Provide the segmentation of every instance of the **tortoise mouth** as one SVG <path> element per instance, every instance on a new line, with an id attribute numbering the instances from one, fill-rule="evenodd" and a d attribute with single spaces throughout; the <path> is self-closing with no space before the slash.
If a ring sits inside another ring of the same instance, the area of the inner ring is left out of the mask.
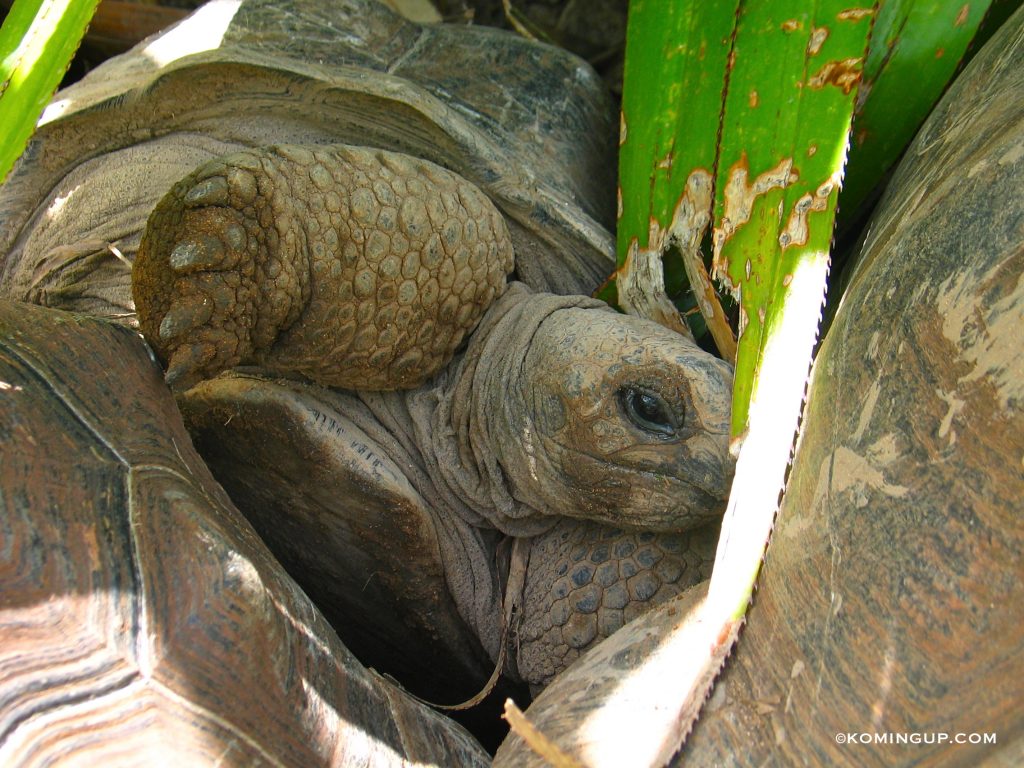
<path id="1" fill-rule="evenodd" d="M 663 533 L 625 530 L 592 522 L 566 519 L 533 540 L 523 595 L 522 618 L 509 642 L 518 677 L 535 687 L 543 687 L 580 655 L 642 613 L 676 595 L 710 575 L 719 527 L 714 523 L 683 533 Z"/>
<path id="2" fill-rule="evenodd" d="M 732 462 L 714 461 L 688 466 L 685 472 L 674 466 L 650 468 L 608 463 L 606 459 L 578 455 L 571 467 L 563 461 L 564 475 L 571 483 L 566 495 L 567 503 L 559 504 L 558 513 L 566 517 L 591 521 L 614 528 L 625 528 L 640 531 L 679 532 L 712 522 L 722 516 L 728 500 L 733 468 Z"/>

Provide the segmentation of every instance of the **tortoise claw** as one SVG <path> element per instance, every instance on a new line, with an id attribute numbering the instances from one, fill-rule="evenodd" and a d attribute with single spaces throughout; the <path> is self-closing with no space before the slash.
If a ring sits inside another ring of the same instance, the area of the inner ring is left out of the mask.
<path id="1" fill-rule="evenodd" d="M 174 389 L 186 389 L 201 378 L 200 369 L 212 360 L 216 353 L 215 347 L 211 344 L 203 342 L 193 344 L 183 345 L 175 350 L 170 359 L 165 377 L 168 386 Z"/>
<path id="2" fill-rule="evenodd" d="M 202 236 L 198 238 L 184 241 L 175 246 L 169 257 L 170 266 L 177 271 L 184 272 L 206 269 L 215 269 L 224 263 L 226 252 L 225 244 L 218 238 L 210 236 Z"/>
<path id="3" fill-rule="evenodd" d="M 188 207 L 198 207 L 210 205 L 227 205 L 229 201 L 229 186 L 227 180 L 221 176 L 216 176 L 199 182 L 190 189 L 183 197 L 184 204 Z"/>
<path id="4" fill-rule="evenodd" d="M 204 324 L 211 318 L 214 308 L 214 302 L 205 296 L 195 296 L 177 302 L 171 306 L 161 322 L 159 328 L 159 335 L 162 340 L 169 341 Z"/>
<path id="5" fill-rule="evenodd" d="M 248 239 L 245 228 L 241 225 L 235 222 L 231 222 L 224 225 L 221 231 L 224 240 L 229 248 L 235 251 L 241 251 L 246 248 Z"/>

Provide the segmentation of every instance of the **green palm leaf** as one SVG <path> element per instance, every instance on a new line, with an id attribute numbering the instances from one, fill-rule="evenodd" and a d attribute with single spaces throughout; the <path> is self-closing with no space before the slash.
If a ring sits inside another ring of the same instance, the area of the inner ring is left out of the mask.
<path id="1" fill-rule="evenodd" d="M 0 162 L 0 183 L 4 179 L 23 150 L 43 109 L 56 89 L 78 47 L 99 0 L 15 0 L 0 30 Z"/>

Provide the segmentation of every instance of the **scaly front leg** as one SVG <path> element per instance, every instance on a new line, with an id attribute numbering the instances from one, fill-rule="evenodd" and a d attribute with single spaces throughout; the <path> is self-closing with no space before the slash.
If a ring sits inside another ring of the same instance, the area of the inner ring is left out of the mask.
<path id="1" fill-rule="evenodd" d="M 278 146 L 234 154 L 208 163 L 174 186 L 151 214 L 133 270 L 133 291 L 142 331 L 167 366 L 167 382 L 184 388 L 238 364 L 257 364 L 272 373 L 299 374 L 319 383 L 345 388 L 391 389 L 415 387 L 444 366 L 495 296 L 501 293 L 513 264 L 512 246 L 504 220 L 489 199 L 467 180 L 428 162 L 387 151 L 341 146 Z"/>

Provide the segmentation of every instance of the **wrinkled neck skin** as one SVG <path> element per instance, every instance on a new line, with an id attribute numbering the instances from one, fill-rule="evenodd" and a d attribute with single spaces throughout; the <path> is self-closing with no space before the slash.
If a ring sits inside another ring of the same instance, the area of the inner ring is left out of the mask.
<path id="1" fill-rule="evenodd" d="M 565 306 L 605 306 L 588 298 L 553 296 L 539 301 L 525 286 L 514 282 L 484 315 L 466 352 L 456 358 L 440 376 L 421 388 L 409 392 L 359 393 L 359 397 L 372 412 L 377 426 L 366 425 L 397 456 L 399 447 L 410 459 L 404 463 L 410 480 L 437 515 L 439 542 L 449 588 L 459 610 L 492 658 L 497 658 L 501 637 L 502 588 L 508 565 L 498 562 L 498 543 L 504 535 L 522 537 L 544 532 L 557 523 L 557 519 L 538 513 L 533 496 L 517 497 L 512 479 L 493 448 L 494 441 L 509 442 L 510 424 L 522 421 L 526 401 L 518 380 L 528 342 L 528 322 L 535 326 L 549 313 Z M 499 402 L 501 411 L 491 413 Z"/>
<path id="2" fill-rule="evenodd" d="M 604 303 L 586 297 L 533 294 L 523 284 L 513 283 L 482 319 L 465 354 L 454 362 L 434 392 L 430 434 L 420 435 L 430 446 L 425 452 L 437 478 L 461 502 L 459 511 L 470 524 L 496 529 L 509 536 L 522 537 L 536 535 L 549 530 L 563 512 L 550 504 L 544 478 L 558 469 L 547 465 L 547 458 L 534 450 L 536 436 L 531 413 L 529 382 L 523 372 L 533 336 L 544 321 L 559 310 L 576 306 L 609 311 Z"/>

